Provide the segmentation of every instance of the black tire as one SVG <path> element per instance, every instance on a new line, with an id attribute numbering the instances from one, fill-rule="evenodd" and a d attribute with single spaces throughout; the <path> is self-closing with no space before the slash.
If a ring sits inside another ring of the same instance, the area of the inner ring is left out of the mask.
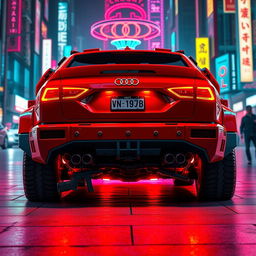
<path id="1" fill-rule="evenodd" d="M 2 147 L 2 149 L 7 149 L 8 147 L 8 138 L 6 137 L 5 136 L 4 141 Z"/>
<path id="2" fill-rule="evenodd" d="M 24 187 L 25 195 L 29 201 L 38 202 L 45 202 L 58 201 L 60 198 L 60 194 L 57 189 L 57 176 L 54 169 L 53 165 L 48 164 L 46 165 L 38 163 L 32 160 L 33 159 L 24 152 L 23 165 L 23 183 Z"/>
<path id="3" fill-rule="evenodd" d="M 193 185 L 194 184 L 194 180 L 192 179 L 188 181 L 184 181 L 176 179 L 174 181 L 174 185 L 177 186 L 186 186 Z"/>
<path id="4" fill-rule="evenodd" d="M 196 181 L 197 193 L 198 199 L 211 201 L 216 200 L 230 200 L 233 196 L 235 191 L 236 179 L 236 162 L 235 151 L 233 150 L 232 152 L 225 156 L 223 160 L 218 162 L 205 164 L 202 171 L 198 175 L 198 180 Z"/>

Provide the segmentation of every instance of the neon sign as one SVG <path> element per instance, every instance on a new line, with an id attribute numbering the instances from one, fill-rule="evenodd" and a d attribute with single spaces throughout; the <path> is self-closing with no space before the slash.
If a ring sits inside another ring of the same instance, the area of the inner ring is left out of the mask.
<path id="1" fill-rule="evenodd" d="M 68 3 L 66 2 L 59 2 L 58 5 L 58 57 L 59 59 L 63 57 L 64 51 L 64 49 L 68 42 L 68 34 L 67 30 L 68 26 Z"/>
<path id="2" fill-rule="evenodd" d="M 20 37 L 21 31 L 21 19 L 22 1 L 20 0 L 10 0 L 6 2 L 8 3 L 7 10 L 7 33 L 9 37 L 8 38 L 8 51 L 11 52 L 20 52 L 21 48 L 21 35 Z"/>
<path id="3" fill-rule="evenodd" d="M 149 49 L 160 48 L 164 48 L 164 23 L 163 4 L 164 6 L 163 0 L 148 0 L 148 11 L 149 19 L 153 22 L 159 26 L 160 30 L 160 34 L 157 36 L 151 39 L 148 44 L 149 48 Z"/>
<path id="4" fill-rule="evenodd" d="M 202 68 L 206 67 L 206 68 L 210 69 L 210 60 L 209 43 L 209 38 L 205 37 L 206 38 L 196 38 L 196 60 L 198 64 L 199 67 Z"/>
<path id="5" fill-rule="evenodd" d="M 238 18 L 239 28 L 239 39 L 240 61 L 240 76 L 241 82 L 253 82 L 253 65 L 252 44 L 252 32 L 251 11 L 251 4 L 250 0 L 238 0 L 238 14 L 239 20 Z"/>
<path id="6" fill-rule="evenodd" d="M 94 23 L 91 27 L 91 35 L 96 38 L 103 41 L 108 42 L 108 40 L 111 40 L 111 44 L 116 46 L 119 49 L 125 48 L 127 46 L 134 48 L 141 44 L 141 40 L 145 40 L 148 41 L 156 38 L 162 35 L 161 28 L 158 22 L 151 21 L 148 17 L 147 13 L 145 10 L 145 4 L 146 0 L 105 0 L 105 19 L 101 21 Z M 158 1 L 163 1 L 161 0 L 155 0 Z"/>
<path id="7" fill-rule="evenodd" d="M 41 12 L 41 4 L 39 0 L 36 0 L 36 7 L 35 24 L 35 51 L 38 55 L 40 52 L 40 36 L 41 38 L 40 32 L 40 28 Z"/>
<path id="8" fill-rule="evenodd" d="M 52 57 L 52 40 L 50 39 L 43 39 L 43 45 L 42 43 L 43 47 L 42 60 L 42 74 L 49 68 L 51 67 Z"/>

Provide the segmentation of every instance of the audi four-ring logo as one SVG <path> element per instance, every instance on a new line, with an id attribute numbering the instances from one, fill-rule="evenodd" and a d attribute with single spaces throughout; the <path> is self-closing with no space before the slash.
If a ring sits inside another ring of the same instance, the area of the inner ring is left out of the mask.
<path id="1" fill-rule="evenodd" d="M 136 86 L 140 83 L 139 79 L 135 78 L 119 78 L 115 79 L 114 83 L 116 84 L 114 85 L 120 86 L 124 85 L 125 87 L 125 85 L 130 86 Z"/>

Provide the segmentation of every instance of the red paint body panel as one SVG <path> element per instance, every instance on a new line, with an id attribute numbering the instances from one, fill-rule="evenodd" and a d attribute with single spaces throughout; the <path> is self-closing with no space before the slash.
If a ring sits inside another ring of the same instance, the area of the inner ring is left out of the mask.
<path id="1" fill-rule="evenodd" d="M 33 160 L 45 164 L 49 159 L 50 153 L 69 143 L 77 141 L 90 141 L 147 140 L 159 142 L 168 141 L 183 141 L 204 152 L 209 162 L 220 161 L 224 155 L 226 140 L 226 132 L 236 132 L 235 117 L 232 111 L 228 108 L 229 114 L 227 114 L 227 108 L 220 104 L 219 87 L 205 75 L 182 53 L 164 53 L 168 55 L 172 55 L 182 59 L 184 66 L 149 64 L 112 64 L 82 65 L 78 67 L 69 67 L 76 58 L 92 53 L 93 52 L 77 53 L 68 58 L 48 79 L 43 85 L 39 85 L 35 105 L 21 115 L 19 134 L 28 133 L 31 153 Z M 111 111 L 111 100 L 118 97 L 138 97 L 144 99 L 145 107 L 144 111 Z M 216 137 L 207 137 L 201 138 L 191 137 L 191 129 L 208 130 L 216 130 Z M 68 88 L 75 89 L 84 88 L 89 90 L 75 98 L 65 99 L 62 92 Z M 60 130 L 66 132 L 63 138 L 40 138 L 40 131 Z M 114 81 L 118 78 L 137 78 L 140 84 L 131 86 L 117 86 Z M 141 54 L 150 52 L 153 56 L 158 51 L 108 51 L 114 54 Z M 54 99 L 44 97 L 46 90 L 54 92 Z M 181 96 L 168 90 L 170 88 L 180 88 Z M 202 99 L 197 97 L 199 90 L 206 97 Z M 193 92 L 192 96 L 187 96 L 186 88 Z M 105 50 L 96 54 L 106 53 Z M 25 115 L 28 111 L 32 115 Z M 126 135 L 129 130 L 130 136 Z M 180 136 L 176 135 L 179 130 Z M 100 137 L 98 132 L 103 133 Z M 79 135 L 75 136 L 76 131 Z"/>
<path id="2" fill-rule="evenodd" d="M 32 157 L 39 162 L 45 163 L 49 152 L 53 149 L 73 141 L 120 140 L 153 140 L 157 141 L 166 140 L 172 140 L 185 141 L 190 143 L 205 150 L 211 162 L 221 160 L 225 153 L 220 151 L 222 140 L 226 140 L 225 128 L 220 125 L 214 124 L 205 124 L 181 123 L 173 125 L 169 125 L 164 123 L 124 123 L 126 124 L 118 123 L 114 124 L 92 124 L 88 125 L 80 124 L 67 124 L 41 125 L 34 127 L 29 137 L 31 142 L 35 144 L 36 151 L 32 153 Z M 217 138 L 194 138 L 190 137 L 191 129 L 213 129 L 217 131 Z M 40 139 L 39 135 L 42 130 L 65 130 L 66 138 L 56 139 Z M 127 129 L 132 133 L 128 138 L 126 134 Z M 155 136 L 153 131 L 158 131 L 160 135 Z M 100 130 L 104 134 L 101 136 L 97 136 Z M 178 137 L 177 133 L 180 130 L 182 134 Z M 75 132 L 79 132 L 79 137 L 75 136 Z"/>

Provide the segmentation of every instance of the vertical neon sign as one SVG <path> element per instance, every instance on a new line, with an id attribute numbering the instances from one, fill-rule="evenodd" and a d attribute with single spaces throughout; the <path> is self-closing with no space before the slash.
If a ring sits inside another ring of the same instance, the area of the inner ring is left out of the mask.
<path id="1" fill-rule="evenodd" d="M 40 39 L 41 35 L 40 28 L 41 12 L 41 4 L 39 0 L 36 0 L 35 18 L 35 51 L 38 55 L 40 52 Z"/>
<path id="2" fill-rule="evenodd" d="M 104 49 L 106 49 L 110 40 L 111 44 L 116 46 L 118 49 L 122 49 L 128 46 L 133 49 L 141 43 L 143 39 L 146 43 L 153 39 L 159 37 L 160 41 L 160 46 L 163 45 L 163 31 L 161 31 L 160 24 L 164 23 L 163 22 L 162 7 L 163 0 L 151 0 L 152 2 L 161 3 L 160 7 L 160 14 L 158 18 L 157 9 L 152 9 L 152 14 L 151 16 L 154 21 L 149 19 L 147 11 L 147 6 L 148 0 L 105 0 L 105 19 L 94 23 L 91 27 L 91 35 L 96 38 L 100 40 L 104 41 Z M 157 20 L 159 17 L 160 21 Z"/>
<path id="3" fill-rule="evenodd" d="M 68 40 L 68 3 L 66 2 L 59 2 L 58 5 L 58 58 L 60 59 L 62 58 L 64 53 L 64 49 L 67 44 Z"/>
<path id="4" fill-rule="evenodd" d="M 20 52 L 21 48 L 21 35 L 20 37 L 21 31 L 21 19 L 22 1 L 20 0 L 8 0 L 7 3 L 8 3 L 7 8 L 7 25 L 8 45 L 8 51 L 11 52 Z"/>
<path id="5" fill-rule="evenodd" d="M 252 44 L 252 32 L 251 11 L 251 4 L 250 0 L 238 0 L 238 12 L 239 34 L 239 39 L 240 61 L 240 76 L 241 82 L 253 82 L 253 65 Z"/>
<path id="6" fill-rule="evenodd" d="M 163 12 L 164 8 L 164 4 L 163 0 L 148 0 L 148 16 L 149 20 L 150 20 L 156 24 L 160 27 L 160 35 L 150 40 L 148 44 L 149 48 L 149 49 L 160 48 L 164 48 L 164 14 Z"/>
<path id="7" fill-rule="evenodd" d="M 43 45 L 42 62 L 42 74 L 48 69 L 51 67 L 52 57 L 52 40 L 50 39 L 43 39 Z"/>

